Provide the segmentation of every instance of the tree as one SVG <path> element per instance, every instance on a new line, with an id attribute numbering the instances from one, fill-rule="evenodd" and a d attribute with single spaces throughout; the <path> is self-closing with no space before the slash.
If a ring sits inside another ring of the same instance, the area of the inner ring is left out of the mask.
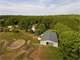
<path id="1" fill-rule="evenodd" d="M 19 23 L 19 27 L 22 29 L 28 29 L 28 21 L 24 20 L 21 20 Z"/>
<path id="2" fill-rule="evenodd" d="M 4 24 L 4 22 L 5 24 L 4 19 L 0 19 L 0 26 L 2 27 L 6 26 Z"/>
<path id="3" fill-rule="evenodd" d="M 57 31 L 56 32 L 60 34 L 61 33 L 65 31 L 71 31 L 71 28 L 66 25 L 59 23 L 58 23 L 54 26 L 53 30 Z"/>
<path id="4" fill-rule="evenodd" d="M 79 32 L 70 31 L 66 31 L 60 34 L 60 42 L 59 46 L 61 54 L 62 54 L 63 60 L 79 60 L 80 58 L 79 54 L 80 54 L 79 50 L 80 44 L 80 36 Z"/>
<path id="5" fill-rule="evenodd" d="M 18 23 L 18 21 L 12 18 L 9 18 L 5 20 L 5 24 L 6 26 L 13 25 L 17 25 Z"/>
<path id="6" fill-rule="evenodd" d="M 45 25 L 43 24 L 38 24 L 36 27 L 36 34 L 40 34 L 44 32 L 46 29 Z"/>

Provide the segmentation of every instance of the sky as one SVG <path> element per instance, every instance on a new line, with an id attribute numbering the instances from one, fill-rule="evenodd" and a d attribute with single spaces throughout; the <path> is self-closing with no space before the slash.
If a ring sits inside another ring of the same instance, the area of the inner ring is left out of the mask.
<path id="1" fill-rule="evenodd" d="M 0 15 L 53 15 L 68 14 L 80 14 L 80 0 L 0 0 Z"/>

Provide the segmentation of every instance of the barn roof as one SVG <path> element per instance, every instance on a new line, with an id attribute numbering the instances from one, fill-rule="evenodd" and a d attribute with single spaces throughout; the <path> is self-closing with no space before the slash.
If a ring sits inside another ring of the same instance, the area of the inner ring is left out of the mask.
<path id="1" fill-rule="evenodd" d="M 41 36 L 41 38 L 44 42 L 45 41 L 49 40 L 54 42 L 58 42 L 58 40 L 57 33 L 55 32 L 49 31 L 44 32 Z"/>

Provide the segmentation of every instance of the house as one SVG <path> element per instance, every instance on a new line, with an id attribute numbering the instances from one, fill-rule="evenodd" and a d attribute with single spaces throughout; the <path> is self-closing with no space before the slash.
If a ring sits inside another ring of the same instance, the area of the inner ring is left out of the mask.
<path id="1" fill-rule="evenodd" d="M 7 26 L 7 27 L 9 31 L 10 32 L 14 31 L 18 32 L 19 25 L 18 27 L 18 25 L 14 25 L 14 27 L 12 24 L 11 26 Z"/>
<path id="2" fill-rule="evenodd" d="M 39 36 L 41 37 L 38 37 L 38 40 L 40 40 L 40 44 L 43 45 L 51 45 L 55 47 L 58 47 L 58 40 L 57 33 L 55 33 L 57 32 L 48 31 L 44 32 L 44 33 Z"/>
<path id="3" fill-rule="evenodd" d="M 14 26 L 9 26 L 7 27 L 11 29 L 13 27 Z"/>
<path id="4" fill-rule="evenodd" d="M 37 24 L 34 24 L 31 29 L 33 32 L 36 32 L 36 28 Z"/>
<path id="5" fill-rule="evenodd" d="M 10 32 L 13 31 L 14 27 L 13 29 L 13 26 L 7 26 L 7 27 Z"/>

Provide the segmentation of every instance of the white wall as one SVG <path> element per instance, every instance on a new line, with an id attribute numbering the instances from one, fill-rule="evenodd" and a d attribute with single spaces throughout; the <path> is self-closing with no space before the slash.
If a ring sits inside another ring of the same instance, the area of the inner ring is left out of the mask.
<path id="1" fill-rule="evenodd" d="M 53 42 L 53 46 L 56 47 L 58 47 L 58 43 L 57 42 Z"/>
<path id="2" fill-rule="evenodd" d="M 38 40 L 41 40 L 40 36 L 39 38 L 38 36 Z"/>
<path id="3" fill-rule="evenodd" d="M 48 42 L 53 44 L 54 47 L 58 47 L 58 43 L 56 42 L 51 41 L 47 40 L 48 41 L 40 41 L 40 44 L 43 45 L 48 45 L 46 43 Z"/>
<path id="4" fill-rule="evenodd" d="M 46 41 L 40 41 L 41 46 L 42 45 L 46 45 Z"/>

